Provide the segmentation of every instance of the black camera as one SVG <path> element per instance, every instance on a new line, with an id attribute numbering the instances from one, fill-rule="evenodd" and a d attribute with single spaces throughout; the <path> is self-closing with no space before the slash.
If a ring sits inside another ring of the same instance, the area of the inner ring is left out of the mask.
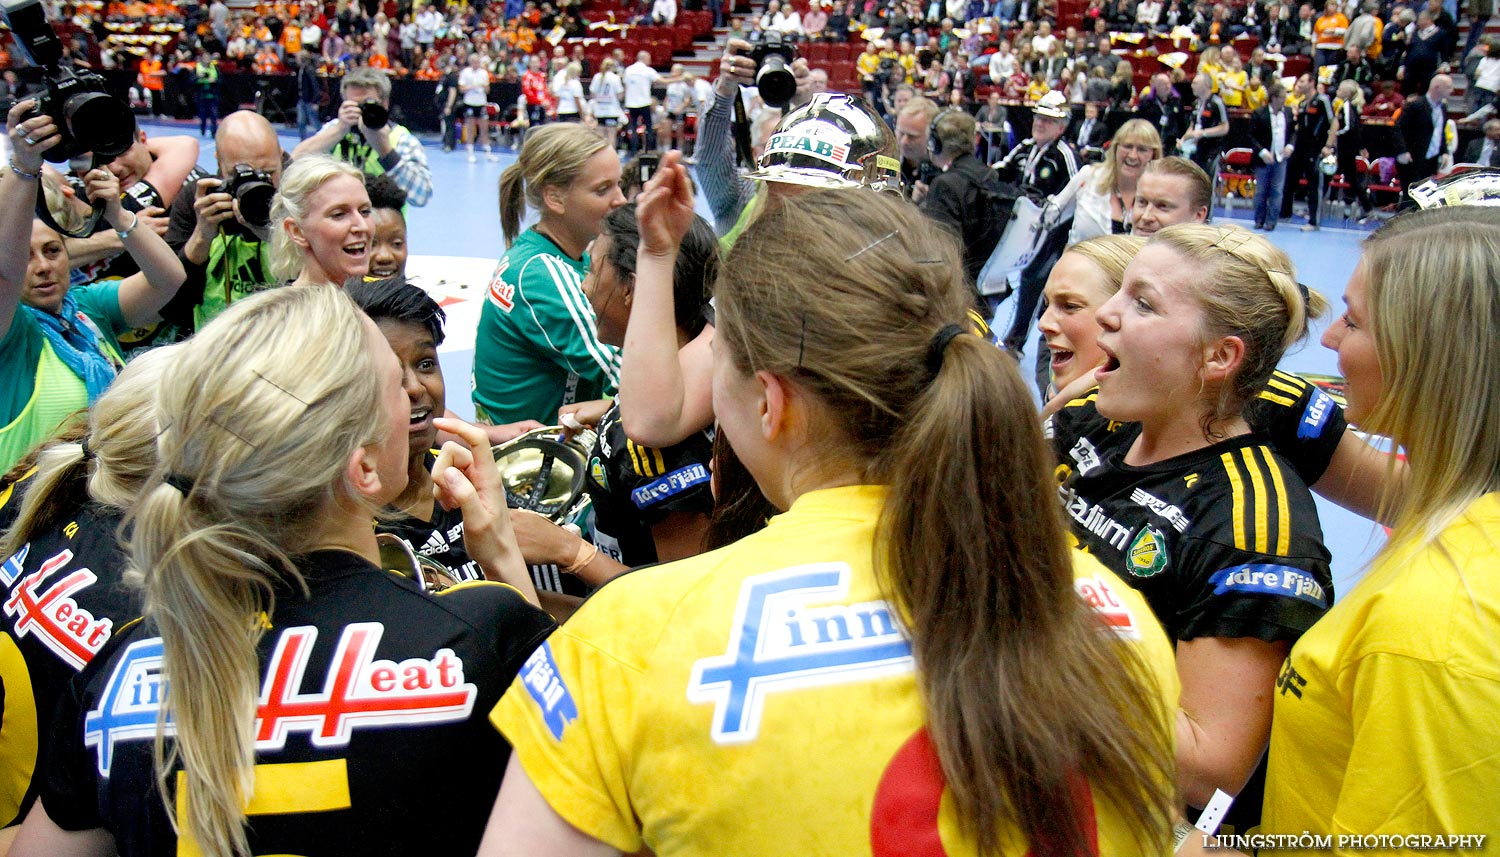
<path id="1" fill-rule="evenodd" d="M 767 30 L 763 34 L 751 53 L 751 59 L 757 64 L 755 83 L 762 101 L 768 106 L 779 109 L 785 107 L 796 93 L 796 82 L 790 66 L 798 57 L 796 46 L 779 31 Z"/>
<path id="2" fill-rule="evenodd" d="M 642 186 L 654 176 L 660 164 L 660 155 L 656 152 L 643 152 L 638 157 L 638 163 L 639 181 Z"/>
<path id="3" fill-rule="evenodd" d="M 224 184 L 222 190 L 230 195 L 238 204 L 239 217 L 248 225 L 259 228 L 269 226 L 271 207 L 276 190 L 271 177 L 266 171 L 255 169 L 243 163 L 234 166 L 232 174 Z"/>
<path id="4" fill-rule="evenodd" d="M 63 45 L 48 22 L 39 0 L 4 0 L 5 17 L 17 40 L 22 43 L 33 61 L 42 68 L 45 91 L 38 99 L 39 113 L 48 115 L 59 130 L 61 141 L 43 154 L 51 163 L 64 163 L 85 152 L 93 152 L 96 163 L 104 163 L 126 152 L 135 143 L 137 130 L 134 116 L 125 102 L 107 94 L 103 77 L 86 71 L 78 71 L 63 64 Z"/>
<path id="5" fill-rule="evenodd" d="M 363 125 L 372 130 L 376 130 L 385 127 L 389 120 L 389 111 L 384 105 L 377 101 L 365 101 L 360 105 L 361 119 Z"/>

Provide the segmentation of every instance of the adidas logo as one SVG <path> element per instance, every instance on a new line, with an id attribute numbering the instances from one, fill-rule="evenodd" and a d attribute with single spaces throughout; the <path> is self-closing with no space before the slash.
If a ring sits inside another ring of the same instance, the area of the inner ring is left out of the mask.
<path id="1" fill-rule="evenodd" d="M 418 551 L 421 555 L 428 556 L 447 552 L 449 548 L 449 544 L 440 531 L 433 531 Z"/>

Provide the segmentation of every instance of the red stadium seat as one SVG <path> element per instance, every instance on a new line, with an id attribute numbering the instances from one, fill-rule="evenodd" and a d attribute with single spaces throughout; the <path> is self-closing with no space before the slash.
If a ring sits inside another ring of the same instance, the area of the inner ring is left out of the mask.
<path id="1" fill-rule="evenodd" d="M 833 45 L 823 42 L 815 42 L 802 47 L 802 54 L 811 65 L 823 66 L 830 62 Z"/>
<path id="2" fill-rule="evenodd" d="M 1222 189 L 1222 200 L 1227 214 L 1233 207 L 1233 201 L 1237 198 L 1252 199 L 1254 190 L 1254 178 L 1252 167 L 1253 151 L 1248 148 L 1240 147 L 1228 150 L 1224 155 L 1222 165 L 1218 175 L 1219 184 Z"/>

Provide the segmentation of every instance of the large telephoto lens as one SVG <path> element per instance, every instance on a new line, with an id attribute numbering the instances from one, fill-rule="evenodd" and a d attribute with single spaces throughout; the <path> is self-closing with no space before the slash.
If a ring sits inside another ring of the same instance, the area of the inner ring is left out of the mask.
<path id="1" fill-rule="evenodd" d="M 785 107 L 791 100 L 796 90 L 796 81 L 785 58 L 778 53 L 770 53 L 764 57 L 756 77 L 756 87 L 763 102 L 768 106 L 775 108 Z"/>
<path id="2" fill-rule="evenodd" d="M 98 92 L 81 92 L 68 97 L 64 104 L 63 112 L 70 136 L 81 147 L 102 158 L 114 158 L 128 150 L 135 143 L 137 127 L 134 116 L 126 104 L 110 95 Z"/>

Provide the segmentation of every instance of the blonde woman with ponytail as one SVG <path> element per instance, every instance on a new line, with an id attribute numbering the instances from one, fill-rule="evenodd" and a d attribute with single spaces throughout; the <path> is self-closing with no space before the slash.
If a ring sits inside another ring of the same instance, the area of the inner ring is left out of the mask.
<path id="1" fill-rule="evenodd" d="M 1500 341 L 1493 332 L 1500 321 L 1500 210 L 1475 207 L 1447 207 L 1399 216 L 1370 238 L 1345 290 L 1345 312 L 1325 333 L 1322 344 L 1336 351 L 1347 385 L 1349 420 L 1364 430 L 1389 436 L 1405 454 L 1406 466 L 1389 456 L 1380 516 L 1393 524 L 1388 539 L 1356 584 L 1294 647 L 1281 673 L 1296 692 L 1275 695 L 1263 832 L 1331 833 L 1494 832 L 1500 779 L 1494 739 L 1500 716 L 1500 677 L 1495 650 L 1500 631 Z"/>
<path id="2" fill-rule="evenodd" d="M 481 855 L 593 855 L 650 849 L 656 855 L 913 854 L 924 841 L 953 855 L 1168 854 L 1172 805 L 1170 711 L 1177 690 L 1167 643 L 1140 597 L 1092 560 L 1071 550 L 1049 484 L 1053 467 L 1015 363 L 968 329 L 969 296 L 957 244 L 904 200 L 872 194 L 852 207 L 847 191 L 814 190 L 764 213 L 736 242 L 718 280 L 713 395 L 720 431 L 780 513 L 762 530 L 710 554 L 632 572 L 601 589 L 534 656 L 492 716 L 517 747 L 481 850 Z M 680 239 L 694 215 L 685 172 L 673 166 L 645 191 L 641 207 L 666 206 L 670 216 L 640 215 Z"/>
<path id="3" fill-rule="evenodd" d="M 596 321 L 581 285 L 590 268 L 587 248 L 599 232 L 603 216 L 626 202 L 619 189 L 620 159 L 597 133 L 578 124 L 556 123 L 529 132 L 516 162 L 503 172 L 499 186 L 499 212 L 508 249 L 493 277 L 479 321 L 473 377 L 474 404 L 481 420 L 495 426 L 527 421 L 555 424 L 562 405 L 610 396 L 619 383 L 619 351 L 599 341 Z M 519 226 L 528 206 L 537 212 L 539 220 L 523 232 Z"/>
<path id="4" fill-rule="evenodd" d="M 1306 335 L 1308 317 L 1322 312 L 1322 299 L 1299 288 L 1290 259 L 1268 241 L 1242 228 L 1184 224 L 1159 230 L 1129 263 L 1120 290 L 1095 311 L 1104 363 L 1094 374 L 1098 389 L 1065 404 L 1047 423 L 1056 455 L 1059 487 L 1077 542 L 1142 593 L 1175 643 L 1182 687 L 1177 733 L 1178 778 L 1189 806 L 1203 809 L 1217 790 L 1236 796 L 1255 772 L 1269 736 L 1272 688 L 1289 647 L 1334 601 L 1328 559 L 1311 494 L 1293 469 L 1246 420 L 1246 408 L 1274 381 L 1272 373 L 1285 350 Z M 1253 799 L 1234 806 L 1230 822 L 1236 831 L 1252 827 L 1259 808 Z"/>
<path id="5" fill-rule="evenodd" d="M 46 772 L 37 769 L 39 740 L 51 731 L 56 703 L 70 681 L 108 643 L 114 631 L 140 614 L 139 593 L 122 583 L 127 558 L 116 537 L 119 522 L 156 466 L 156 386 L 171 367 L 174 348 L 170 346 L 149 351 L 128 365 L 89 411 L 86 424 L 72 439 L 55 441 L 36 452 L 34 466 L 0 495 L 0 518 L 6 529 L 0 544 L 0 601 L 7 605 L 0 615 L 0 650 L 10 650 L 0 660 L 6 736 L 0 747 L 0 853 L 4 850 L 34 801 Z"/>
<path id="6" fill-rule="evenodd" d="M 367 275 L 373 239 L 372 208 L 362 173 L 356 168 L 326 155 L 311 155 L 300 158 L 285 170 L 271 209 L 272 238 L 270 261 L 271 273 L 282 282 L 341 286 L 350 279 Z"/>
<path id="7" fill-rule="evenodd" d="M 260 854 L 473 854 L 509 748 L 485 722 L 485 713 L 552 623 L 509 586 L 480 581 L 425 595 L 411 579 L 382 571 L 370 517 L 406 487 L 409 404 L 399 363 L 375 325 L 338 289 L 293 286 L 243 298 L 182 346 L 158 399 L 158 464 L 126 520 L 131 568 L 144 589 L 144 620 L 117 631 L 111 646 L 79 676 L 59 713 L 39 805 L 20 830 L 13 855 L 60 855 L 197 853 L 214 857 Z M 475 514 L 465 525 L 473 554 L 476 520 L 495 538 L 483 557 L 525 575 L 482 433 L 454 420 L 441 424 L 477 448 L 447 445 L 434 468 L 440 499 Z"/>

